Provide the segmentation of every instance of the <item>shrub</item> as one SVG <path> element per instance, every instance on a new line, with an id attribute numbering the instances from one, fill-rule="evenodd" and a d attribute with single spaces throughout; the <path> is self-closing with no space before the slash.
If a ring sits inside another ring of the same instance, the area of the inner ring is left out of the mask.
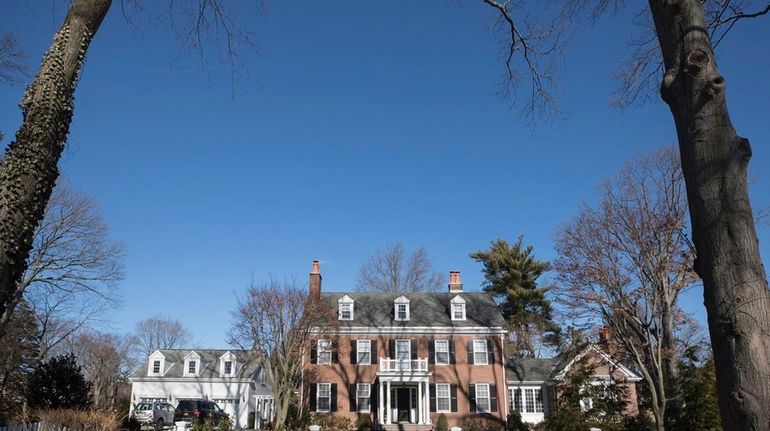
<path id="1" fill-rule="evenodd" d="M 37 411 L 35 415 L 41 424 L 41 429 L 60 429 L 64 428 L 72 430 L 105 431 L 118 431 L 120 427 L 120 421 L 115 415 L 109 412 L 99 411 L 89 411 L 65 409 L 48 409 Z"/>
<path id="2" fill-rule="evenodd" d="M 370 415 L 360 415 L 357 420 L 356 425 L 356 431 L 372 431 L 373 427 L 372 421 Z"/>
<path id="3" fill-rule="evenodd" d="M 508 414 L 507 418 L 506 429 L 508 431 L 529 431 L 529 426 L 522 421 L 521 414 L 517 411 L 513 411 Z"/>
<path id="4" fill-rule="evenodd" d="M 442 413 L 438 415 L 438 416 L 436 424 L 435 431 L 447 431 L 449 430 L 447 418 L 445 414 Z"/>
<path id="5" fill-rule="evenodd" d="M 462 421 L 461 427 L 463 431 L 505 431 L 504 427 L 500 421 L 491 418 L 485 417 L 481 417 L 483 418 L 466 419 Z"/>
<path id="6" fill-rule="evenodd" d="M 255 429 L 255 423 L 256 417 L 255 412 L 250 412 L 248 413 L 247 424 L 247 428 L 251 429 Z"/>
<path id="7" fill-rule="evenodd" d="M 321 431 L 353 431 L 353 425 L 351 420 L 347 418 L 338 416 L 334 416 L 327 414 L 317 414 L 312 416 L 311 424 L 321 426 Z"/>

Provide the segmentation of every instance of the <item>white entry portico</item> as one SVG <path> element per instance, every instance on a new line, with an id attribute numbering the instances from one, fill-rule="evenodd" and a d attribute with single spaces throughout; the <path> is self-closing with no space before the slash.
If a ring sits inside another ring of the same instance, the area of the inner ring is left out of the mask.
<path id="1" fill-rule="evenodd" d="M 428 371 L 428 358 L 410 359 L 400 359 L 380 358 L 379 369 L 377 376 L 379 381 L 378 388 L 378 421 L 380 425 L 406 423 L 427 425 L 431 423 L 429 411 L 429 380 L 432 373 Z"/>

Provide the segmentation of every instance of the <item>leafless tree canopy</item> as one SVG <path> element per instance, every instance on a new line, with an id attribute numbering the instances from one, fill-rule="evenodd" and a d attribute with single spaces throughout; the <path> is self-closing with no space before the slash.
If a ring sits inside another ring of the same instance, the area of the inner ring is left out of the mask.
<path id="1" fill-rule="evenodd" d="M 336 312 L 324 302 L 309 297 L 306 290 L 299 288 L 292 281 L 280 281 L 272 279 L 262 284 L 252 284 L 243 295 L 238 298 L 238 307 L 232 314 L 232 325 L 228 339 L 231 344 L 254 350 L 271 378 L 276 404 L 276 414 L 275 427 L 280 428 L 283 424 L 294 392 L 299 388 L 303 365 L 303 357 L 309 350 L 312 344 L 321 336 L 332 339 L 338 324 Z"/>
<path id="2" fill-rule="evenodd" d="M 39 331 L 40 359 L 65 338 L 82 327 L 97 321 L 119 302 L 117 284 L 123 277 L 123 260 L 125 249 L 123 243 L 109 239 L 107 226 L 100 213 L 97 203 L 90 197 L 74 190 L 61 181 L 55 189 L 47 207 L 44 218 L 36 230 L 27 269 L 18 287 L 14 303 L 23 297 L 35 311 Z M 10 310 L 6 310 L 0 321 L 0 332 L 10 317 Z"/>
<path id="3" fill-rule="evenodd" d="M 629 164 L 614 181 L 604 184 L 601 203 L 595 208 L 585 207 L 578 216 L 561 228 L 557 236 L 557 249 L 559 256 L 554 266 L 558 273 L 557 299 L 568 312 L 568 318 L 592 326 L 605 325 L 633 359 L 644 378 L 651 395 L 653 409 L 659 429 L 663 429 L 666 407 L 675 396 L 677 327 L 684 322 L 677 304 L 679 294 L 698 280 L 692 269 L 694 254 L 686 235 L 686 201 L 683 178 L 675 149 L 666 149 Z"/>
<path id="4" fill-rule="evenodd" d="M 105 410 L 111 410 L 116 407 L 116 400 L 121 386 L 126 387 L 128 376 L 137 364 L 131 355 L 131 351 L 134 341 L 133 337 L 84 330 L 68 338 L 65 348 L 67 352 L 75 355 L 84 372 L 86 379 L 92 383 L 92 401 L 95 408 Z"/>
<path id="5" fill-rule="evenodd" d="M 8 33 L 0 36 L 0 80 L 8 84 L 17 84 L 28 72 L 27 68 L 24 63 L 25 55 L 19 46 L 18 37 L 12 33 Z"/>
<path id="6" fill-rule="evenodd" d="M 446 279 L 444 275 L 434 270 L 430 257 L 424 248 L 420 248 L 408 255 L 402 243 L 395 243 L 376 251 L 360 268 L 356 287 L 356 291 L 405 292 L 436 292 L 442 289 L 446 283 Z"/>
<path id="7" fill-rule="evenodd" d="M 184 327 L 179 320 L 168 318 L 161 316 L 155 316 L 137 323 L 134 334 L 138 348 L 144 359 L 158 349 L 168 349 L 181 348 L 191 342 L 192 337 L 190 331 Z"/>

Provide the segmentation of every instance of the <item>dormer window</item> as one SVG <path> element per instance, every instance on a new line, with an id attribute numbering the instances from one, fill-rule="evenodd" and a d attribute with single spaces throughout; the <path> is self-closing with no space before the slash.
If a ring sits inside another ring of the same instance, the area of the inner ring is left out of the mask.
<path id="1" fill-rule="evenodd" d="M 163 376 L 165 369 L 165 357 L 159 350 L 149 356 L 148 369 L 148 376 Z"/>
<path id="2" fill-rule="evenodd" d="M 354 320 L 354 300 L 350 296 L 346 295 L 338 300 L 338 320 Z"/>
<path id="3" fill-rule="evenodd" d="M 466 320 L 466 302 L 464 298 L 457 294 L 450 302 L 450 312 L 451 320 L 455 321 L 459 321 Z"/>
<path id="4" fill-rule="evenodd" d="M 185 358 L 184 375 L 187 376 L 198 376 L 199 372 L 200 364 L 200 357 L 197 353 L 193 351 L 188 354 Z"/>
<path id="5" fill-rule="evenodd" d="M 394 317 L 396 321 L 408 321 L 410 318 L 410 300 L 403 295 L 402 295 L 394 300 Z"/>
<path id="6" fill-rule="evenodd" d="M 232 353 L 228 351 L 219 358 L 219 372 L 221 376 L 231 376 L 235 375 L 236 369 L 236 356 Z"/>

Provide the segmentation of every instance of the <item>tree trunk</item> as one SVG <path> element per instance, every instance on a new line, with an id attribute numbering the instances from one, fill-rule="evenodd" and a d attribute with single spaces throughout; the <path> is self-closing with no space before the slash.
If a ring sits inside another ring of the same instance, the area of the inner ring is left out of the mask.
<path id="1" fill-rule="evenodd" d="M 112 0 L 73 0 L 61 27 L 55 35 L 50 49 L 45 55 L 39 72 L 34 81 L 26 90 L 21 105 L 24 121 L 0 164 L 0 315 L 13 310 L 20 299 L 19 284 L 27 265 L 27 259 L 32 247 L 34 231 L 44 215 L 44 211 L 59 173 L 58 162 L 65 145 L 73 111 L 72 98 L 85 54 L 93 37 L 110 7 Z M 0 338 L 4 332 L 6 324 L 0 327 Z"/>
<path id="2" fill-rule="evenodd" d="M 672 429 L 672 419 L 675 414 L 679 414 L 681 405 L 678 376 L 678 358 L 676 352 L 676 340 L 674 328 L 674 324 L 673 307 L 666 294 L 664 309 L 661 317 L 662 325 L 661 343 L 663 348 L 663 380 L 667 386 L 665 387 L 666 393 L 666 414 L 664 418 L 665 425 L 667 429 Z"/>
<path id="3" fill-rule="evenodd" d="M 770 425 L 770 302 L 767 279 L 761 260 L 747 187 L 747 168 L 751 153 L 748 140 L 738 136 L 729 118 L 725 97 L 725 81 L 718 71 L 700 0 L 649 0 L 666 70 L 661 88 L 661 96 L 671 109 L 677 130 L 683 171 L 687 189 L 694 243 L 697 253 L 695 268 L 702 281 L 717 375 L 717 386 L 723 427 L 727 430 L 768 430 Z"/>

